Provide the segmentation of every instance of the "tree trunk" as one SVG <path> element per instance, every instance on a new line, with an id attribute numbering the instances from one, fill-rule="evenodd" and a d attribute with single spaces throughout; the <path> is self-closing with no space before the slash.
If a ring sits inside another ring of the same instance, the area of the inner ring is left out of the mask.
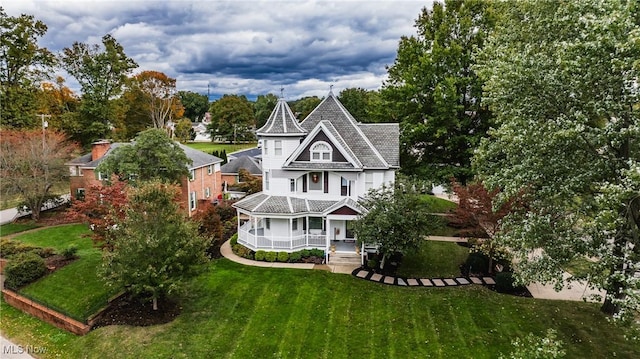
<path id="1" fill-rule="evenodd" d="M 612 301 L 612 297 L 616 299 L 624 299 L 625 295 L 622 290 L 623 288 L 623 283 L 619 280 L 615 279 L 607 283 L 606 289 L 605 287 L 607 297 L 601 307 L 601 311 L 607 314 L 612 315 L 616 314 L 620 311 L 620 306 Z M 626 243 L 624 233 L 624 229 L 619 229 L 614 240 L 614 246 L 612 256 L 617 260 L 610 266 L 611 274 L 624 271 L 623 247 Z"/>
<path id="2" fill-rule="evenodd" d="M 158 299 L 154 296 L 152 300 L 153 304 L 153 308 L 154 312 L 156 310 L 158 310 L 157 300 Z"/>

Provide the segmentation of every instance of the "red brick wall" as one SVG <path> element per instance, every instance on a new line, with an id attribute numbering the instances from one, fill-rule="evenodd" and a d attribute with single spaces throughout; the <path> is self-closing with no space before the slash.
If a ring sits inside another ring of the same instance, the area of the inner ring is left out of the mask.
<path id="1" fill-rule="evenodd" d="M 91 327 L 74 319 L 52 310 L 28 299 L 10 290 L 3 289 L 2 292 L 4 299 L 8 304 L 20 310 L 55 326 L 62 329 L 77 335 L 85 335 L 90 331 Z"/>

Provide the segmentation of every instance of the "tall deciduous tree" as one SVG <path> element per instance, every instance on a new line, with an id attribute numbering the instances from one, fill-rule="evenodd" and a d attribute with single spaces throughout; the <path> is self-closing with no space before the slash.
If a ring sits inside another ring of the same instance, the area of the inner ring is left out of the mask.
<path id="1" fill-rule="evenodd" d="M 55 83 L 47 82 L 43 82 L 38 93 L 38 113 L 44 114 L 48 114 L 48 128 L 65 131 L 69 125 L 73 120 L 74 113 L 78 110 L 80 103 L 79 99 L 73 91 L 65 85 L 65 80 L 61 77 L 57 77 Z"/>
<path id="2" fill-rule="evenodd" d="M 517 260 L 517 271 L 522 281 L 543 281 L 563 285 L 563 267 L 571 260 L 585 256 L 595 259 L 587 276 L 591 284 L 607 292 L 602 311 L 626 318 L 640 308 L 640 278 L 634 275 L 640 270 L 640 242 L 638 238 L 638 206 L 632 205 L 640 200 L 640 100 L 638 82 L 640 75 L 640 10 L 637 2 L 586 0 L 578 2 L 548 2 L 526 1 L 500 3 L 497 13 L 501 14 L 496 30 L 479 56 L 479 72 L 486 79 L 485 98 L 496 115 L 497 127 L 480 147 L 476 160 L 483 179 L 492 188 L 499 187 L 507 197 L 524 189 L 528 196 L 528 210 L 525 214 L 515 213 L 505 217 L 503 231 L 497 238 L 502 244 L 512 248 Z"/>
<path id="3" fill-rule="evenodd" d="M 429 216 L 426 211 L 416 211 L 416 208 L 424 208 L 417 193 L 398 184 L 394 187 L 383 187 L 377 190 L 371 190 L 359 203 L 368 211 L 354 223 L 354 231 L 359 243 L 375 243 L 379 245 L 379 250 L 384 259 L 396 253 L 405 254 L 412 250 L 416 250 L 424 239 L 424 233 L 435 226 L 435 220 Z"/>
<path id="4" fill-rule="evenodd" d="M 47 73 L 55 63 L 55 56 L 45 48 L 38 46 L 38 39 L 45 35 L 47 28 L 46 24 L 30 15 L 24 14 L 18 17 L 10 17 L 0 6 L 0 125 L 4 128 L 25 128 L 37 126 L 40 122 L 35 116 L 37 108 L 37 84 L 48 77 Z"/>
<path id="5" fill-rule="evenodd" d="M 157 302 L 165 296 L 180 290 L 187 280 L 198 274 L 206 261 L 205 250 L 207 245 L 206 240 L 198 235 L 197 224 L 185 218 L 177 202 L 180 192 L 177 187 L 159 182 L 148 182 L 137 188 L 130 188 L 129 203 L 126 207 L 124 219 L 118 222 L 113 231 L 108 232 L 109 242 L 113 244 L 113 250 L 104 253 L 101 275 L 111 285 L 124 288 L 132 294 L 150 299 L 153 303 L 153 309 L 158 310 Z"/>
<path id="6" fill-rule="evenodd" d="M 244 95 L 224 95 L 223 97 L 212 103 L 210 107 L 211 123 L 208 128 L 214 141 L 217 137 L 225 139 L 229 142 L 256 140 L 251 131 L 255 126 L 255 118 L 251 104 Z"/>
<path id="7" fill-rule="evenodd" d="M 401 161 L 405 174 L 421 176 L 440 183 L 448 183 L 449 178 L 454 177 L 463 183 L 472 178 L 471 159 L 474 150 L 490 125 L 490 114 L 482 99 L 482 82 L 475 73 L 473 53 L 475 48 L 482 48 L 486 37 L 492 27 L 488 2 L 479 0 L 447 0 L 444 4 L 436 2 L 431 10 L 425 8 L 416 21 L 417 36 L 403 37 L 400 42 L 395 62 L 388 70 L 388 80 L 384 83 L 382 94 L 392 117 L 401 124 Z"/>
<path id="8" fill-rule="evenodd" d="M 182 104 L 184 108 L 184 116 L 194 122 L 198 122 L 202 120 L 205 114 L 209 108 L 209 102 L 207 96 L 197 93 L 189 91 L 178 91 L 178 95 Z"/>
<path id="9" fill-rule="evenodd" d="M 118 147 L 97 166 L 96 171 L 110 175 L 116 175 L 119 179 L 137 183 L 141 181 L 160 180 L 173 183 L 179 183 L 183 177 L 190 175 L 187 166 L 192 163 L 178 143 L 170 139 L 164 130 L 156 129 L 150 129 L 140 133 L 133 144 Z"/>
<path id="10" fill-rule="evenodd" d="M 113 100 L 122 93 L 127 77 L 133 69 L 138 67 L 135 61 L 126 55 L 122 46 L 111 35 L 107 34 L 102 39 L 102 46 L 76 42 L 69 48 L 65 48 L 60 58 L 65 70 L 77 80 L 82 90 L 81 123 L 73 137 L 85 144 L 90 143 L 99 138 L 103 138 L 109 132 L 115 116 Z"/>
<path id="11" fill-rule="evenodd" d="M 142 99 L 148 109 L 148 115 L 154 128 L 167 129 L 168 123 L 183 117 L 184 110 L 176 91 L 176 80 L 161 72 L 155 71 L 143 71 L 133 77 L 132 85 L 140 89 L 141 93 L 143 94 Z"/>
<path id="12" fill-rule="evenodd" d="M 307 96 L 309 97 L 304 97 L 289 103 L 290 107 L 296 116 L 299 121 L 303 120 L 305 118 L 321 103 L 322 99 L 316 96 Z"/>
<path id="13" fill-rule="evenodd" d="M 278 99 L 276 95 L 270 93 L 266 95 L 259 95 L 253 105 L 256 119 L 256 128 L 261 128 L 266 122 L 271 113 L 275 107 L 277 103 Z"/>
<path id="14" fill-rule="evenodd" d="M 368 90 L 361 88 L 348 88 L 341 91 L 338 97 L 340 101 L 356 120 L 366 123 L 375 122 L 387 122 L 391 119 L 386 119 L 377 112 L 380 110 L 380 92 Z"/>
<path id="15" fill-rule="evenodd" d="M 63 134 L 53 131 L 29 130 L 1 130 L 0 135 L 0 176 L 2 177 L 1 186 L 4 194 L 19 194 L 28 208 L 32 212 L 31 217 L 35 220 L 39 219 L 42 206 L 44 202 L 55 197 L 50 192 L 53 187 L 58 184 L 65 184 L 69 176 L 69 170 L 65 163 L 73 157 L 77 149 L 75 145 L 67 140 Z"/>

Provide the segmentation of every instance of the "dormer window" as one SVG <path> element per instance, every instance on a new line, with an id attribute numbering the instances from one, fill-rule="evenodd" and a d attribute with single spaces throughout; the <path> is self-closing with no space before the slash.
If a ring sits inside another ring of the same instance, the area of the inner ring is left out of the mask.
<path id="1" fill-rule="evenodd" d="M 332 149 L 330 145 L 323 141 L 319 141 L 314 144 L 310 149 L 311 155 L 311 161 L 330 162 L 332 159 Z"/>

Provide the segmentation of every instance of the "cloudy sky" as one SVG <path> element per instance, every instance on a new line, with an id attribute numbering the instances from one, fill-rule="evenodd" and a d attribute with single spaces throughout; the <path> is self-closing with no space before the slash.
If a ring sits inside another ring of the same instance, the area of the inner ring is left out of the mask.
<path id="1" fill-rule="evenodd" d="M 393 64 L 400 36 L 415 34 L 414 22 L 423 7 L 431 7 L 432 0 L 368 1 L 189 1 L 114 0 L 108 1 L 71 0 L 65 1 L 18 0 L 4 2 L 3 6 L 10 17 L 24 13 L 33 15 L 47 24 L 48 31 L 39 44 L 56 52 L 77 42 L 98 43 L 103 35 L 110 33 L 124 46 L 125 52 L 139 64 L 137 71 L 156 70 L 176 78 L 178 89 L 207 94 L 208 87 L 212 98 L 225 94 L 243 94 L 252 99 L 257 95 L 271 93 L 278 94 L 283 86 L 285 98 L 291 100 L 306 96 L 325 96 L 333 84 L 336 95 L 343 88 L 358 87 L 377 90 L 386 76 L 385 66 Z M 65 76 L 69 85 L 77 91 L 77 86 L 72 78 Z"/>

